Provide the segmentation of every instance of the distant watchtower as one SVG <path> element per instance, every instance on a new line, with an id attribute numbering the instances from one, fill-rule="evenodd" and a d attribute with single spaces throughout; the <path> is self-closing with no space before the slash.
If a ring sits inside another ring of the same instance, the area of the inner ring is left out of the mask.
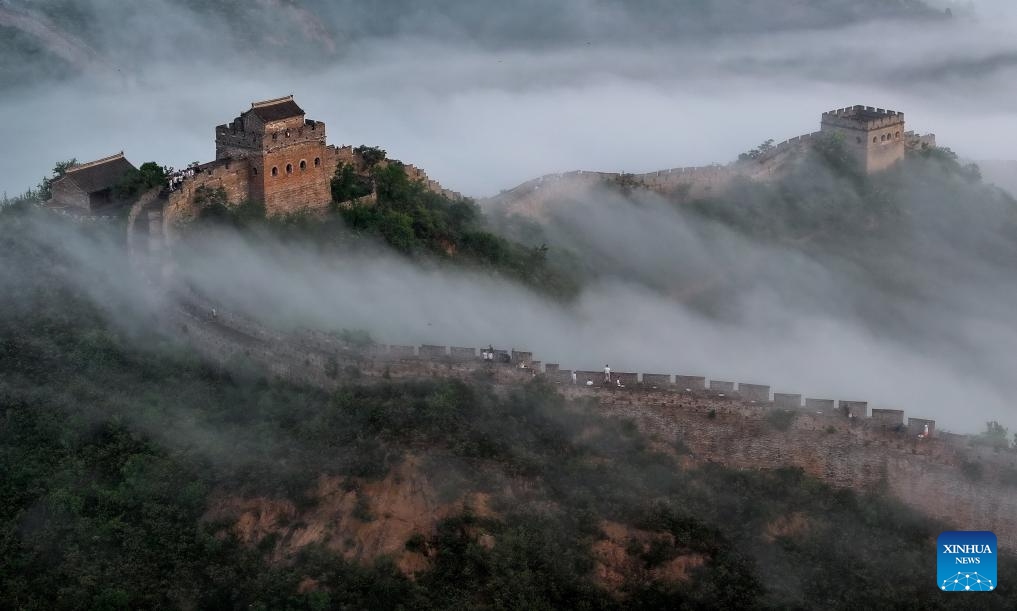
<path id="1" fill-rule="evenodd" d="M 250 167 L 250 199 L 263 201 L 269 211 L 283 211 L 330 200 L 330 181 L 335 164 L 326 162 L 331 159 L 326 142 L 325 126 L 323 122 L 305 119 L 305 113 L 290 96 L 252 103 L 251 108 L 229 123 L 216 127 L 216 160 L 247 159 Z"/>
<path id="2" fill-rule="evenodd" d="M 878 172 L 891 166 L 905 156 L 906 140 L 903 113 L 869 106 L 856 105 L 848 108 L 837 109 L 823 113 L 821 123 L 821 132 L 838 134 L 843 136 L 846 148 L 857 158 L 862 169 L 868 174 Z"/>

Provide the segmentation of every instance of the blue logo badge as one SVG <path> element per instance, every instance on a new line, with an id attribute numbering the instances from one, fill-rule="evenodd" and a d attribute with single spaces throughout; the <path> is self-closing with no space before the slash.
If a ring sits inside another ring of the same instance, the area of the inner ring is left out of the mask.
<path id="1" fill-rule="evenodd" d="M 998 587 L 996 558 L 998 553 L 997 538 L 991 531 L 949 531 L 941 534 L 937 541 L 937 585 L 941 591 L 992 591 Z"/>

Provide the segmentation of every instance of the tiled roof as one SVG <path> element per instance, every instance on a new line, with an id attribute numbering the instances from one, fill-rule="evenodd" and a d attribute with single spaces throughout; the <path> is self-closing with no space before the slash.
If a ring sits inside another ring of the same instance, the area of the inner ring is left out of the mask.
<path id="1" fill-rule="evenodd" d="M 252 103 L 252 107 L 250 111 L 257 116 L 264 122 L 269 122 L 276 121 L 297 116 L 302 116 L 306 113 L 293 101 L 292 95 L 281 98 Z"/>
<path id="2" fill-rule="evenodd" d="M 118 154 L 68 168 L 63 178 L 71 181 L 87 193 L 94 193 L 112 187 L 130 170 L 135 168 L 125 157 L 122 152 Z"/>

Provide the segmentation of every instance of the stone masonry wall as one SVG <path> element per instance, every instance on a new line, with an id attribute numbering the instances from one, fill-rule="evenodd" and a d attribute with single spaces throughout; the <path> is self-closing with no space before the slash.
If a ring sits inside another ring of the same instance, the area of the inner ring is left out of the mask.
<path id="1" fill-rule="evenodd" d="M 766 425 L 766 411 L 733 401 L 686 393 L 667 394 L 640 392 L 599 393 L 600 406 L 614 415 L 632 419 L 647 433 L 666 442 L 679 438 L 691 450 L 694 461 L 701 463 L 716 462 L 732 468 L 767 469 L 793 466 L 834 486 L 862 490 L 883 487 L 900 500 L 955 528 L 992 530 L 999 536 L 1001 545 L 1014 549 L 1017 544 L 1017 489 L 1000 481 L 1002 468 L 1013 468 L 1017 455 L 1005 456 L 986 466 L 981 480 L 974 481 L 962 472 L 966 459 L 963 448 L 947 441 L 886 432 L 868 422 L 847 420 L 836 415 L 800 414 L 787 433 Z M 587 389 L 570 387 L 566 392 L 571 396 L 581 396 Z"/>
<path id="2" fill-rule="evenodd" d="M 243 201 L 251 197 L 251 165 L 248 159 L 231 160 L 227 159 L 213 162 L 200 166 L 194 176 L 186 180 L 168 196 L 168 203 L 163 216 L 168 227 L 180 222 L 186 222 L 196 218 L 197 208 L 194 200 L 198 188 L 205 187 L 212 189 L 224 188 L 229 202 L 234 203 Z"/>
<path id="3" fill-rule="evenodd" d="M 858 489 L 884 488 L 900 500 L 956 528 L 993 530 L 1007 547 L 1017 545 L 1017 489 L 1004 481 L 1004 469 L 1017 469 L 1017 452 L 973 455 L 961 436 L 935 436 L 933 420 L 910 418 L 908 429 L 887 430 L 879 419 L 865 418 L 861 401 L 842 401 L 841 409 L 832 409 L 834 400 L 806 399 L 806 405 L 831 409 L 798 412 L 789 431 L 781 431 L 768 424 L 767 415 L 775 404 L 720 392 L 733 388 L 735 383 L 711 380 L 711 390 L 687 390 L 679 385 L 653 389 L 648 383 L 661 382 L 666 374 L 623 374 L 628 381 L 623 389 L 603 382 L 603 371 L 581 371 L 577 385 L 571 384 L 570 372 L 553 363 L 549 376 L 567 397 L 593 397 L 608 415 L 632 419 L 653 440 L 669 444 L 679 438 L 691 450 L 694 463 L 716 462 L 735 469 L 796 467 L 834 486 Z M 246 358 L 265 367 L 271 374 L 333 389 L 354 370 L 366 380 L 444 377 L 470 379 L 483 372 L 496 384 L 516 384 L 539 375 L 535 368 L 520 368 L 517 363 L 486 363 L 459 347 L 454 353 L 441 346 L 378 346 L 360 352 L 320 332 L 285 336 L 232 313 L 212 314 L 210 305 L 194 295 L 177 295 L 180 305 L 172 310 L 169 322 L 181 328 L 201 355 L 223 365 Z M 977 459 L 983 467 L 979 481 L 965 475 L 965 464 Z M 750 394 L 766 386 L 741 384 L 739 389 Z M 593 387 L 584 386 L 587 375 L 595 382 Z M 699 381 L 699 376 L 675 376 Z M 930 436 L 920 435 L 928 424 Z"/>
<path id="4" fill-rule="evenodd" d="M 263 168 L 260 173 L 260 182 L 263 186 L 263 196 L 267 215 L 272 216 L 288 214 L 303 210 L 320 210 L 328 207 L 331 200 L 331 180 L 335 172 L 336 162 L 334 150 L 317 141 L 303 141 L 267 153 L 256 162 Z"/>

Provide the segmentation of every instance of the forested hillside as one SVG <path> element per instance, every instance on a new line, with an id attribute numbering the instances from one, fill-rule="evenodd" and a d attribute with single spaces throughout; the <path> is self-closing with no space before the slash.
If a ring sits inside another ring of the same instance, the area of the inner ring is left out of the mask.
<path id="1" fill-rule="evenodd" d="M 439 381 L 359 383 L 353 371 L 348 385 L 331 394 L 277 380 L 240 361 L 227 370 L 197 362 L 181 340 L 163 332 L 144 298 L 119 284 L 130 275 L 125 259 L 117 266 L 115 229 L 71 224 L 30 207 L 12 206 L 0 212 L 0 250 L 4 258 L 0 320 L 0 468 L 4 468 L 0 597 L 14 609 L 197 608 L 531 608 L 818 607 L 851 609 L 893 606 L 932 609 L 953 603 L 930 586 L 934 557 L 930 550 L 941 527 L 878 495 L 833 490 L 795 471 L 735 472 L 718 467 L 683 468 L 686 450 L 680 438 L 652 444 L 629 423 L 600 416 L 592 405 L 567 402 L 541 381 L 517 388 L 495 388 L 481 376 L 469 383 Z M 322 496 L 329 480 L 357 499 L 340 518 L 350 539 L 398 510 L 363 492 L 396 472 L 430 490 L 444 507 L 408 537 L 398 554 L 347 556 L 345 542 L 292 538 L 330 497 Z M 226 497 L 293 504 L 293 517 L 252 540 L 229 513 L 213 511 Z M 1011 608 L 1016 600 L 1006 585 L 983 603 L 989 608 Z M 1001 573 L 1012 572 L 1013 559 L 1001 557 Z M 92 260 L 76 258 L 87 248 Z"/>

